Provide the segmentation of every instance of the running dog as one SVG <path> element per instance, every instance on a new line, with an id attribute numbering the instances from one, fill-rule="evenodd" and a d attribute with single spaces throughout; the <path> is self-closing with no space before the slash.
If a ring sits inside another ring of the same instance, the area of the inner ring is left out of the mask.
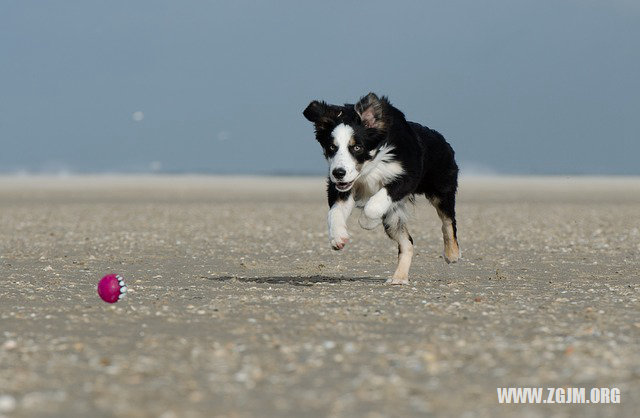
<path id="1" fill-rule="evenodd" d="M 366 229 L 372 229 L 383 223 L 386 234 L 397 243 L 399 248 L 398 265 L 392 277 L 386 283 L 406 285 L 413 254 L 413 240 L 407 228 L 408 213 L 407 206 L 415 201 L 415 195 L 424 194 L 435 208 L 442 222 L 442 230 L 444 241 L 444 259 L 449 263 L 456 263 L 460 257 L 455 216 L 455 202 L 457 187 L 458 169 L 452 148 L 440 133 L 417 123 L 407 121 L 403 113 L 392 105 L 386 97 L 370 93 L 354 104 L 333 105 L 320 101 L 312 101 L 303 112 L 304 117 L 314 124 L 316 137 L 322 148 L 329 165 L 328 186 L 328 224 L 330 245 L 335 250 L 342 250 L 348 241 L 347 220 L 355 206 L 363 209 L 359 219 L 360 226 Z"/>

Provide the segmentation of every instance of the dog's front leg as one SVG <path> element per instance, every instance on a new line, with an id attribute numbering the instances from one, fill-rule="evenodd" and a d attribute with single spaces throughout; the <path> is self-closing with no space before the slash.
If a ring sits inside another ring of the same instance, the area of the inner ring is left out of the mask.
<path id="1" fill-rule="evenodd" d="M 383 187 L 369 199 L 367 203 L 366 203 L 359 219 L 360 226 L 365 229 L 373 229 L 382 223 L 382 218 L 389 210 L 392 204 L 392 200 L 388 193 L 387 189 Z"/>
<path id="2" fill-rule="evenodd" d="M 339 250 L 343 249 L 349 239 L 349 235 L 347 229 L 347 220 L 354 206 L 354 199 L 350 193 L 339 193 L 332 202 L 331 193 L 330 194 L 330 209 L 328 215 L 328 225 L 330 245 L 335 250 Z"/>

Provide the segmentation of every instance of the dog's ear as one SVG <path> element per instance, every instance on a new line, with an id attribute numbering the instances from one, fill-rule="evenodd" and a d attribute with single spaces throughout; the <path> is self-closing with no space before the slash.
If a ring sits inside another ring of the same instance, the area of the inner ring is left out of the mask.
<path id="1" fill-rule="evenodd" d="M 317 131 L 321 129 L 329 127 L 335 123 L 341 112 L 340 108 L 337 106 L 328 104 L 323 101 L 317 101 L 313 100 L 303 112 L 304 117 L 308 120 L 314 123 Z"/>
<path id="2" fill-rule="evenodd" d="M 362 121 L 363 125 L 367 128 L 377 129 L 384 131 L 388 125 L 388 107 L 389 103 L 386 97 L 379 98 L 375 93 L 369 93 L 369 94 L 361 98 L 355 106 L 355 110 Z"/>
<path id="3" fill-rule="evenodd" d="M 309 104 L 303 112 L 304 117 L 308 120 L 314 123 L 318 121 L 327 112 L 328 108 L 327 104 L 325 102 L 321 102 L 314 100 Z"/>

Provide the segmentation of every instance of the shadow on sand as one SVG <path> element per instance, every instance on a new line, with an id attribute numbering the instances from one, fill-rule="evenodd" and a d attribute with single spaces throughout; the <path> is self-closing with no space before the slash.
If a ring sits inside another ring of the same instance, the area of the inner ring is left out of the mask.
<path id="1" fill-rule="evenodd" d="M 340 283 L 345 282 L 359 282 L 380 283 L 384 283 L 386 279 L 381 278 L 363 277 L 334 277 L 318 275 L 312 276 L 277 276 L 255 277 L 234 277 L 228 276 L 218 277 L 202 276 L 203 279 L 214 281 L 221 281 L 236 280 L 241 282 L 265 284 L 287 284 L 297 286 L 312 286 L 315 284 Z"/>

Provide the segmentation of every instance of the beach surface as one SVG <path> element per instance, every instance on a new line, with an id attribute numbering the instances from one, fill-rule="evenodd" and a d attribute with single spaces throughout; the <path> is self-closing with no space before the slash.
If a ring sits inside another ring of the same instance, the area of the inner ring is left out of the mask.
<path id="1" fill-rule="evenodd" d="M 323 178 L 165 176 L 32 177 L 0 177 L 0 416 L 129 417 L 275 416 L 286 417 L 538 416 L 637 417 L 640 410 L 640 178 L 538 177 L 462 178 L 457 209 L 459 238 L 463 260 L 450 266 L 444 262 L 439 218 L 425 199 L 417 199 L 410 230 L 416 245 L 409 286 L 389 286 L 384 283 L 396 267 L 397 248 L 381 229 L 362 231 L 354 213 L 349 222 L 352 239 L 341 253 L 331 250 L 327 238 L 325 184 Z M 499 404 L 497 387 L 531 387 L 552 388 L 585 388 L 588 400 L 591 388 L 619 388 L 619 404 Z M 98 280 L 109 272 L 123 275 L 131 293 L 114 305 L 102 302 L 95 291 Z"/>

